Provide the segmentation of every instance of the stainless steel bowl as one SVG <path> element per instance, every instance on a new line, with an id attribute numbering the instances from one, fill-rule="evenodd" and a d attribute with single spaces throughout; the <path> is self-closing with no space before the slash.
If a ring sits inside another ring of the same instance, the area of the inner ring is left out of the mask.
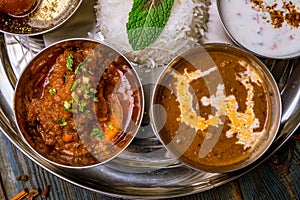
<path id="1" fill-rule="evenodd" d="M 46 33 L 53 30 L 57 28 L 66 22 L 78 9 L 82 3 L 82 0 L 52 0 L 50 1 L 38 1 L 37 5 L 32 12 L 26 14 L 22 16 L 15 16 L 8 14 L 0 12 L 0 18 L 1 22 L 0 27 L 0 32 L 16 35 L 28 36 L 39 35 Z"/>
<path id="2" fill-rule="evenodd" d="M 300 49 L 299 45 L 300 39 L 300 28 L 296 21 L 292 24 L 285 16 L 290 15 L 294 12 L 293 9 L 287 9 L 284 4 L 284 2 L 274 2 L 270 1 L 266 3 L 262 3 L 258 1 L 238 1 L 238 2 L 227 0 L 223 0 L 221 1 L 217 1 L 218 12 L 223 25 L 229 37 L 238 45 L 250 51 L 258 56 L 263 57 L 277 59 L 287 59 L 296 57 L 300 55 Z M 300 6 L 299 2 L 294 0 L 289 2 L 297 7 L 296 8 Z M 274 13 L 279 14 L 274 18 Z"/>
<path id="3" fill-rule="evenodd" d="M 60 41 L 44 49 L 31 60 L 21 75 L 16 86 L 14 101 L 14 111 L 18 128 L 25 142 L 39 155 L 49 162 L 56 165 L 69 168 L 83 168 L 90 167 L 105 163 L 118 155 L 128 146 L 135 136 L 139 128 L 144 110 L 144 96 L 140 81 L 135 70 L 124 56 L 112 48 L 96 40 L 74 38 Z M 58 82 L 49 77 L 54 75 L 59 79 L 63 80 L 64 90 L 59 90 Z M 61 56 L 67 49 L 74 53 L 73 59 L 65 56 L 63 62 Z M 52 102 L 49 107 L 42 102 L 43 107 L 33 103 L 46 99 L 48 94 L 47 102 Z M 34 121 L 28 119 L 34 106 L 39 106 L 39 110 L 34 111 Z M 72 69 L 68 69 L 64 74 L 60 74 L 62 70 L 66 71 L 70 59 L 73 63 Z M 103 108 L 107 108 L 109 115 L 98 115 Z M 86 157 L 95 157 L 93 163 L 86 163 Z M 75 149 L 81 149 L 89 152 L 82 155 Z M 70 141 L 63 138 L 63 134 L 70 135 Z M 74 130 L 65 128 L 71 123 Z M 71 164 L 80 158 L 84 161 L 73 164 Z M 43 124 L 52 123 L 47 129 Z M 110 121 L 104 127 L 102 121 Z M 77 61 L 85 59 L 80 63 L 75 64 L 77 57 Z M 103 89 L 103 97 L 98 95 Z M 71 152 L 68 146 L 76 150 Z M 65 116 L 70 117 L 67 123 Z M 75 79 L 68 84 L 72 77 Z M 110 94 L 105 96 L 105 92 Z M 57 111 L 58 106 L 61 111 Z M 61 130 L 61 135 L 57 134 Z M 113 134 L 112 138 L 108 135 Z"/>
<path id="4" fill-rule="evenodd" d="M 167 149 L 183 163 L 195 169 L 210 172 L 227 172 L 240 169 L 254 162 L 265 152 L 272 143 L 277 133 L 280 124 L 281 114 L 281 99 L 277 85 L 269 71 L 261 61 L 251 54 L 230 44 L 208 44 L 191 49 L 174 59 L 163 72 L 157 82 L 152 99 L 152 108 L 151 117 L 155 132 Z M 242 145 L 241 156 L 232 160 L 229 154 L 234 154 L 235 145 Z M 256 95 L 266 98 L 265 107 L 256 99 Z M 263 92 L 257 88 L 252 89 L 259 85 L 265 88 Z M 245 102 L 246 107 L 243 111 L 241 102 Z M 259 112 L 267 114 L 258 118 Z M 239 64 L 244 66 L 246 70 L 239 68 Z M 255 120 L 260 118 L 259 123 L 255 125 Z M 243 151 L 247 148 L 252 149 L 248 152 Z M 240 85 L 233 82 L 237 79 Z M 255 128 L 262 126 L 260 131 Z M 236 99 L 237 103 L 231 103 Z M 261 135 L 255 135 L 258 131 Z M 250 104 L 256 105 L 251 107 Z"/>

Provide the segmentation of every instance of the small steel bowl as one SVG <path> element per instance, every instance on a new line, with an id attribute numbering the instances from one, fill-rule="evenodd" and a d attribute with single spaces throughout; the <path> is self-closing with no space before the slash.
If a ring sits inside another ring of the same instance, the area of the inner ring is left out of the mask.
<path id="1" fill-rule="evenodd" d="M 144 96 L 140 80 L 135 70 L 124 56 L 112 48 L 96 40 L 74 38 L 60 41 L 44 49 L 29 62 L 18 81 L 14 97 L 14 110 L 16 122 L 23 139 L 36 154 L 41 156 L 47 161 L 55 165 L 70 168 L 83 168 L 92 167 L 109 161 L 121 153 L 130 143 L 135 136 L 140 125 L 144 109 Z"/>
<path id="2" fill-rule="evenodd" d="M 300 42 L 300 26 L 296 22 L 290 23 L 286 16 L 292 13 L 293 9 L 292 7 L 288 9 L 284 6 L 283 2 L 274 2 L 274 3 L 258 5 L 261 2 L 243 1 L 238 1 L 238 2 L 227 0 L 223 0 L 221 1 L 217 1 L 217 5 L 220 18 L 229 37 L 238 45 L 250 51 L 257 56 L 276 59 L 287 59 L 296 57 L 300 55 L 300 46 L 298 45 Z M 300 5 L 298 2 L 293 1 L 289 2 L 299 7 Z M 279 16 L 273 17 L 275 12 Z"/>
<path id="3" fill-rule="evenodd" d="M 0 28 L 0 32 L 16 35 L 29 36 L 41 35 L 50 31 L 54 30 L 66 22 L 79 8 L 83 1 L 81 0 L 75 0 L 45 1 L 37 0 L 36 6 L 29 12 L 22 15 L 16 15 L 8 14 L 0 11 L 0 21 L 1 19 Z"/>
<path id="4" fill-rule="evenodd" d="M 29 2 L 24 2 L 24 4 L 21 3 L 21 7 L 17 7 L 19 8 L 18 9 L 12 10 L 11 9 L 15 2 L 10 3 L 10 5 L 6 5 L 6 9 L 9 9 L 4 11 L 0 9 L 0 12 L 2 12 L 6 13 L 11 16 L 17 18 L 22 18 L 27 16 L 36 10 L 40 2 L 40 0 L 33 0 L 32 2 L 28 1 Z M 17 5 L 19 4 L 15 4 L 15 5 L 19 6 Z M 25 8 L 25 12 L 24 10 Z M 19 5 L 20 6 L 20 3 Z"/>
<path id="5" fill-rule="evenodd" d="M 228 44 L 205 44 L 191 49 L 174 59 L 161 74 L 154 89 L 152 98 L 151 121 L 156 134 L 168 150 L 181 162 L 197 170 L 222 173 L 240 169 L 254 162 L 266 151 L 273 141 L 279 128 L 281 116 L 281 99 L 277 85 L 271 74 L 264 64 L 253 55 L 242 49 Z"/>

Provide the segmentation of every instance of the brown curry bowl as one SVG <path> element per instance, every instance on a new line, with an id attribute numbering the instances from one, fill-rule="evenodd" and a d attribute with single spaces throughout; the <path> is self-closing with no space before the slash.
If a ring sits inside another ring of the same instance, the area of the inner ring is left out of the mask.
<path id="1" fill-rule="evenodd" d="M 133 67 L 119 52 L 104 44 L 94 40 L 74 38 L 58 42 L 44 49 L 30 62 L 23 72 L 17 84 L 14 99 L 14 108 L 16 121 L 20 132 L 27 144 L 38 154 L 53 164 L 65 167 L 76 168 L 90 167 L 104 163 L 115 157 L 127 147 L 134 137 L 140 125 L 144 107 L 144 99 L 140 81 Z"/>
<path id="2" fill-rule="evenodd" d="M 270 146 L 276 135 L 280 124 L 281 114 L 281 101 L 278 87 L 271 74 L 264 64 L 254 56 L 239 48 L 225 44 L 208 44 L 193 48 L 174 59 L 163 72 L 159 78 L 153 94 L 151 115 L 153 127 L 157 135 L 168 150 L 181 162 L 195 169 L 210 172 L 227 172 L 237 170 L 247 166 L 260 157 Z"/>

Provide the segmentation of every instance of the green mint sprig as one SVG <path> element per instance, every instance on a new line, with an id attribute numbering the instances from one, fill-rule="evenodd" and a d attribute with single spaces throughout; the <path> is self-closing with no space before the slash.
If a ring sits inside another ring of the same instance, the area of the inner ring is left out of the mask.
<path id="1" fill-rule="evenodd" d="M 134 50 L 140 50 L 145 48 L 154 42 L 159 36 L 163 30 L 167 22 L 171 12 L 175 0 L 134 0 L 132 8 L 129 14 L 129 18 L 126 26 L 129 42 Z"/>

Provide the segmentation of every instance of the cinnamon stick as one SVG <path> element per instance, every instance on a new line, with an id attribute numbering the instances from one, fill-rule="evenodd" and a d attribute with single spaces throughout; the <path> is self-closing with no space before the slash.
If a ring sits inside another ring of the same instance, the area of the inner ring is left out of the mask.
<path id="1" fill-rule="evenodd" d="M 20 192 L 10 199 L 11 200 L 20 200 L 25 197 L 28 193 L 28 190 L 26 189 L 24 189 L 21 191 Z"/>

